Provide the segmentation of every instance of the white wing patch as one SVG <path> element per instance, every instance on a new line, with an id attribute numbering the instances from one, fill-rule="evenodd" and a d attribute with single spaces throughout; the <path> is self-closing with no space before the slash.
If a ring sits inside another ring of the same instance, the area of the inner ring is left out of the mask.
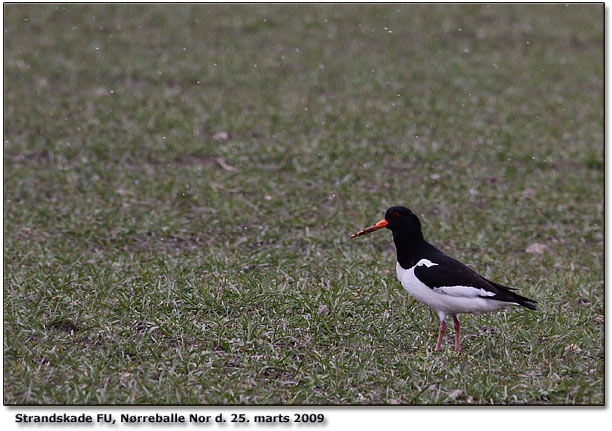
<path id="1" fill-rule="evenodd" d="M 461 297 L 470 297 L 489 296 L 495 296 L 495 292 L 490 292 L 483 289 L 469 286 L 443 286 L 439 287 L 434 287 L 433 290 L 437 292 L 444 293 L 452 296 Z"/>
<path id="2" fill-rule="evenodd" d="M 425 265 L 427 267 L 437 266 L 439 264 L 435 263 L 434 263 L 427 259 L 422 259 L 417 262 L 416 267 Z"/>

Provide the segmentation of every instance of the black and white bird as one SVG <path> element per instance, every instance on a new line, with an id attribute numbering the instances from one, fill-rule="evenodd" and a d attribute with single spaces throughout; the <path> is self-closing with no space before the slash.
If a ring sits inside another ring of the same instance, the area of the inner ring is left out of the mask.
<path id="1" fill-rule="evenodd" d="M 424 239 L 420 219 L 409 209 L 402 206 L 394 206 L 387 210 L 384 218 L 375 224 L 356 233 L 351 238 L 368 234 L 382 228 L 389 228 L 392 232 L 397 254 L 396 268 L 398 279 L 411 296 L 432 308 L 440 318 L 439 334 L 435 350 L 440 349 L 446 328 L 446 317 L 453 318 L 455 331 L 455 351 L 460 352 L 460 325 L 457 315 L 461 313 L 481 314 L 514 305 L 522 306 L 536 311 L 535 301 L 512 292 L 515 288 L 505 286 L 487 279 L 462 263 L 446 255 Z"/>

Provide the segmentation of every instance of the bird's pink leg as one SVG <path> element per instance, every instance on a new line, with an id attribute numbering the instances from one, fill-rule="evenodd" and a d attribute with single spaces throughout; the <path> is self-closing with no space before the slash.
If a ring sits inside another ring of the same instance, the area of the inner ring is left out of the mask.
<path id="1" fill-rule="evenodd" d="M 440 349 L 445 331 L 446 329 L 446 325 L 445 320 L 442 320 L 440 326 L 439 330 L 439 334 L 437 342 L 435 349 L 435 351 L 438 351 Z"/>
<path id="2" fill-rule="evenodd" d="M 455 315 L 453 318 L 454 323 L 455 335 L 455 351 L 459 353 L 460 351 L 460 323 L 457 317 Z"/>

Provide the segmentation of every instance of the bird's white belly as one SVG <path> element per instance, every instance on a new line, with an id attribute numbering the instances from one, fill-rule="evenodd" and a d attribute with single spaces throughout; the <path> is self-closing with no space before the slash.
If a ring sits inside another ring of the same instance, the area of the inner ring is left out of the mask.
<path id="1" fill-rule="evenodd" d="M 452 315 L 459 313 L 468 313 L 479 314 L 488 312 L 502 308 L 512 304 L 510 303 L 491 299 L 487 299 L 476 296 L 468 297 L 455 296 L 444 293 L 437 292 L 430 288 L 418 279 L 414 273 L 414 268 L 420 264 L 433 264 L 428 261 L 421 260 L 414 266 L 406 270 L 398 262 L 396 266 L 396 270 L 399 281 L 407 292 L 417 300 L 427 305 L 436 311 Z"/>

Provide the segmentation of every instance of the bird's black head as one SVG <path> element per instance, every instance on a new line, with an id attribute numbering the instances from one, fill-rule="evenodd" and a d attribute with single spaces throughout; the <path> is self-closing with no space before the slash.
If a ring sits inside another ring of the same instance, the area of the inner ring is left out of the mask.
<path id="1" fill-rule="evenodd" d="M 394 235 L 401 234 L 408 238 L 422 238 L 422 232 L 420 220 L 418 218 L 410 209 L 402 206 L 393 206 L 386 211 L 384 219 L 381 220 L 372 226 L 364 229 L 353 235 L 352 237 L 361 236 L 382 228 L 385 227 L 393 231 Z"/>
<path id="2" fill-rule="evenodd" d="M 385 214 L 385 219 L 388 223 L 386 227 L 393 231 L 400 231 L 408 233 L 414 232 L 415 233 L 420 233 L 422 228 L 419 218 L 408 208 L 401 206 L 393 206 L 388 209 Z"/>

